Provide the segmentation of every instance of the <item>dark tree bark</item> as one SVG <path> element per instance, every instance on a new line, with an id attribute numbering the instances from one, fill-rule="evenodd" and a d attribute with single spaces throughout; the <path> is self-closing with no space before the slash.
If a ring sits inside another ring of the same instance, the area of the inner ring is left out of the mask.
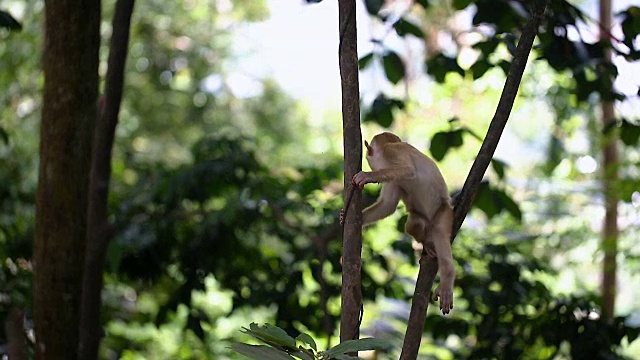
<path id="1" fill-rule="evenodd" d="M 7 354 L 10 360 L 27 360 L 27 355 L 25 339 L 24 318 L 24 313 L 22 308 L 14 305 L 11 309 L 7 317 L 4 322 L 6 338 L 7 340 Z"/>
<path id="2" fill-rule="evenodd" d="M 117 0 L 115 7 L 106 78 L 104 100 L 101 105 L 95 129 L 90 178 L 87 236 L 87 247 L 82 295 L 80 323 L 80 337 L 78 355 L 79 360 L 91 360 L 97 358 L 102 332 L 100 319 L 101 295 L 103 284 L 103 270 L 105 265 L 107 248 L 112 235 L 111 227 L 109 223 L 107 204 L 111 171 L 112 150 L 124 86 L 124 74 L 129 40 L 131 17 L 135 0 Z"/>
<path id="3" fill-rule="evenodd" d="M 35 359 L 60 360 L 76 359 L 79 334 L 79 313 L 86 240 L 87 206 L 91 145 L 96 115 L 96 102 L 98 91 L 98 53 L 100 42 L 99 30 L 101 5 L 99 0 L 46 0 L 45 5 L 45 34 L 43 62 L 45 84 L 40 135 L 40 154 L 39 173 L 36 203 L 36 221 L 34 247 L 34 315 L 36 336 Z"/>
<path id="4" fill-rule="evenodd" d="M 351 178 L 361 170 L 362 160 L 362 137 L 360 127 L 359 89 L 357 43 L 356 18 L 356 5 L 355 0 L 339 0 L 339 32 L 340 36 L 339 51 L 339 63 L 341 78 L 343 126 L 343 137 L 345 160 L 344 168 L 345 180 L 345 203 L 351 183 Z M 354 191 L 353 197 L 350 202 L 343 230 L 342 283 L 341 299 L 342 303 L 340 337 L 341 342 L 358 338 L 362 305 L 361 280 L 362 219 L 361 208 L 361 191 Z"/>
<path id="5" fill-rule="evenodd" d="M 471 168 L 462 190 L 455 200 L 455 213 L 452 234 L 452 243 L 475 199 L 481 181 L 490 163 L 513 106 L 521 80 L 531 49 L 545 10 L 547 0 L 535 0 L 533 7 L 532 15 L 523 29 L 497 108 L 479 152 Z M 430 293 L 437 270 L 437 261 L 429 258 L 423 253 L 420 260 L 420 266 L 408 324 L 400 359 L 405 360 L 417 358 L 424 326 Z"/>
<path id="6" fill-rule="evenodd" d="M 618 178 L 618 166 L 619 160 L 617 144 L 618 136 L 617 131 L 613 130 L 606 133 L 602 150 L 603 158 L 603 166 L 602 183 L 605 202 L 605 216 L 602 233 L 602 249 L 604 253 L 601 289 L 603 304 L 603 315 L 608 319 L 613 319 L 615 310 L 617 267 L 616 257 L 618 252 L 618 241 L 619 229 L 617 223 L 619 197 L 616 190 L 616 185 Z M 600 0 L 600 40 L 609 43 L 611 27 L 611 0 Z M 601 116 L 604 129 L 614 129 L 615 119 L 614 102 L 610 100 L 601 100 Z M 611 51 L 608 47 L 605 51 L 605 61 L 611 61 Z"/>

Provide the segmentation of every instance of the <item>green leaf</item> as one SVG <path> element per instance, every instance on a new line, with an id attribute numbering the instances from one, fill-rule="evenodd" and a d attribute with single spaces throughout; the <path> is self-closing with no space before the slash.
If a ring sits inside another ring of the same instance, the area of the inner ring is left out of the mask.
<path id="1" fill-rule="evenodd" d="M 469 6 L 472 1 L 473 0 L 453 0 L 453 4 L 454 9 L 459 10 L 465 9 L 465 8 Z"/>
<path id="2" fill-rule="evenodd" d="M 483 55 L 483 57 L 487 57 L 495 51 L 497 47 L 500 43 L 500 39 L 499 39 L 495 37 L 488 39 L 488 40 L 475 43 L 472 47 L 475 49 L 479 50 Z"/>
<path id="3" fill-rule="evenodd" d="M 492 159 L 491 162 L 493 168 L 497 175 L 499 179 L 503 180 L 505 176 L 505 169 L 508 165 L 504 162 L 500 160 L 494 159 Z"/>
<path id="4" fill-rule="evenodd" d="M 243 327 L 243 332 L 252 336 L 270 345 L 278 345 L 286 347 L 294 348 L 296 347 L 296 343 L 295 339 L 291 337 L 282 329 L 278 327 L 268 324 L 261 326 L 255 323 L 251 323 L 249 329 Z"/>
<path id="5" fill-rule="evenodd" d="M 1 126 L 0 129 L 0 138 L 7 146 L 9 143 L 9 136 L 7 132 Z"/>
<path id="6" fill-rule="evenodd" d="M 0 10 L 0 28 L 5 27 L 5 28 L 9 28 L 11 30 L 18 30 L 22 29 L 22 25 L 18 22 L 7 12 Z"/>
<path id="7" fill-rule="evenodd" d="M 388 127 L 392 124 L 393 120 L 393 113 L 392 111 L 395 107 L 400 109 L 404 108 L 404 103 L 400 100 L 387 98 L 384 94 L 380 94 L 374 101 L 369 111 L 365 116 L 364 121 L 373 121 L 384 127 Z"/>
<path id="8" fill-rule="evenodd" d="M 444 83 L 446 75 L 450 72 L 458 73 L 462 78 L 465 76 L 465 71 L 459 65 L 456 58 L 449 57 L 441 53 L 426 61 L 427 73 L 434 77 L 435 80 L 440 83 Z"/>
<path id="9" fill-rule="evenodd" d="M 455 148 L 459 147 L 463 145 L 463 140 L 462 135 L 464 131 L 463 129 L 457 129 L 452 131 L 444 132 L 439 132 L 434 135 L 431 141 L 430 147 L 430 151 L 434 159 L 438 161 L 442 160 L 446 154 L 451 148 Z"/>
<path id="10" fill-rule="evenodd" d="M 338 357 L 339 355 L 343 355 L 350 352 L 355 352 L 369 350 L 383 350 L 389 347 L 389 344 L 385 341 L 377 339 L 371 338 L 363 338 L 365 339 L 349 340 L 345 341 L 330 349 L 320 353 L 324 356 L 329 357 Z"/>
<path id="11" fill-rule="evenodd" d="M 313 338 L 309 335 L 305 333 L 301 333 L 296 339 L 303 343 L 308 345 L 315 351 L 317 351 L 317 346 Z"/>
<path id="12" fill-rule="evenodd" d="M 240 343 L 234 343 L 231 347 L 234 351 L 252 359 L 257 360 L 295 360 L 294 358 L 283 351 L 275 349 L 271 347 L 263 345 L 251 345 Z"/>
<path id="13" fill-rule="evenodd" d="M 450 146 L 455 148 L 463 145 L 463 137 L 462 139 L 463 130 L 461 129 L 456 129 L 458 130 L 453 130 L 448 133 L 448 142 Z"/>
<path id="14" fill-rule="evenodd" d="M 499 213 L 499 209 L 497 208 L 495 203 L 493 199 L 492 192 L 487 181 L 483 181 L 480 185 L 478 192 L 474 200 L 473 205 L 484 212 L 488 216 L 489 220 Z"/>
<path id="15" fill-rule="evenodd" d="M 430 5 L 429 1 L 427 0 L 416 0 L 415 2 L 422 6 L 423 8 L 427 9 Z"/>
<path id="16" fill-rule="evenodd" d="M 387 77 L 391 82 L 395 84 L 399 82 L 403 78 L 405 74 L 405 68 L 404 64 L 402 60 L 395 52 L 389 51 L 383 57 L 383 66 Z"/>
<path id="17" fill-rule="evenodd" d="M 365 0 L 365 5 L 367 10 L 369 14 L 373 15 L 377 15 L 384 4 L 384 0 Z"/>
<path id="18" fill-rule="evenodd" d="M 368 53 L 368 54 L 359 59 L 358 64 L 359 69 L 361 70 L 367 67 L 373 58 L 373 53 Z"/>
<path id="19" fill-rule="evenodd" d="M 500 210 L 505 210 L 514 218 L 519 222 L 522 220 L 522 212 L 517 204 L 505 191 L 501 190 L 494 190 L 494 196 L 496 196 L 499 202 Z"/>
<path id="20" fill-rule="evenodd" d="M 620 138 L 625 145 L 630 146 L 637 146 L 640 138 L 640 126 L 632 123 L 623 118 L 620 128 Z"/>
<path id="21" fill-rule="evenodd" d="M 422 30 L 416 25 L 402 18 L 400 18 L 393 26 L 396 31 L 398 35 L 403 37 L 408 34 L 414 35 L 419 38 L 424 38 L 424 34 Z"/>
<path id="22" fill-rule="evenodd" d="M 632 200 L 633 193 L 637 191 L 640 187 L 640 182 L 637 178 L 631 177 L 626 178 L 622 178 L 617 181 L 616 182 L 615 190 L 622 201 L 630 203 Z"/>
<path id="23" fill-rule="evenodd" d="M 492 66 L 486 59 L 480 59 L 474 63 L 470 68 L 471 71 L 473 76 L 473 79 L 476 80 L 484 75 Z"/>
<path id="24" fill-rule="evenodd" d="M 446 133 L 442 132 L 438 132 L 432 137 L 430 145 L 430 151 L 433 158 L 437 161 L 442 160 L 446 154 L 448 150 L 447 139 Z"/>

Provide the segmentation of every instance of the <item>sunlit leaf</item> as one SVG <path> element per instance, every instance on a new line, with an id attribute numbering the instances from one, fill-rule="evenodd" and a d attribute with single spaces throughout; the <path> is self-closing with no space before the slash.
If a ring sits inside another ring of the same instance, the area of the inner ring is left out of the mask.
<path id="1" fill-rule="evenodd" d="M 296 339 L 300 341 L 305 344 L 309 345 L 314 351 L 317 351 L 317 346 L 313 338 L 309 335 L 305 333 L 301 333 Z"/>
<path id="2" fill-rule="evenodd" d="M 262 345 L 252 345 L 240 343 L 235 343 L 230 346 L 233 350 L 243 355 L 255 360 L 294 360 L 294 358 L 285 352 L 278 350 L 268 346 Z"/>
<path id="3" fill-rule="evenodd" d="M 295 339 L 291 337 L 282 329 L 278 327 L 268 324 L 261 326 L 255 323 L 251 323 L 249 329 L 243 327 L 243 332 L 248 334 L 270 345 L 274 344 L 279 345 L 286 347 L 295 348 L 296 344 Z"/>
<path id="4" fill-rule="evenodd" d="M 349 340 L 345 341 L 330 349 L 321 353 L 328 357 L 337 357 L 344 354 L 351 352 L 355 352 L 369 350 L 383 350 L 389 348 L 389 343 L 385 341 L 377 339 L 371 338 L 363 338 L 365 339 Z"/>

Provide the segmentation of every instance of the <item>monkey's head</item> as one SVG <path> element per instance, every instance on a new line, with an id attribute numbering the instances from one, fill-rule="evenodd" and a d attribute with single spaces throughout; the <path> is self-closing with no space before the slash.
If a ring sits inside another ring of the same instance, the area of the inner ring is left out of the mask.
<path id="1" fill-rule="evenodd" d="M 365 145 L 367 149 L 367 157 L 377 155 L 376 152 L 383 148 L 387 143 L 392 143 L 401 142 L 401 139 L 396 135 L 392 133 L 388 132 L 383 132 L 373 137 L 370 145 L 365 139 Z"/>
<path id="2" fill-rule="evenodd" d="M 370 144 L 365 140 L 365 146 L 367 149 L 367 159 L 373 170 L 379 166 L 377 166 L 382 160 L 382 150 L 386 144 L 390 143 L 394 143 L 401 142 L 400 138 L 394 134 L 389 132 L 383 132 L 373 137 Z"/>

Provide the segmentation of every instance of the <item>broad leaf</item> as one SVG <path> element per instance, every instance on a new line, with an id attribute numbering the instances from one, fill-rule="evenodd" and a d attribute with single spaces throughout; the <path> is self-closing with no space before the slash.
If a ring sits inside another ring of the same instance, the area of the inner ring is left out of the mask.
<path id="1" fill-rule="evenodd" d="M 491 162 L 493 168 L 497 175 L 500 180 L 504 179 L 505 173 L 505 167 L 507 167 L 506 163 L 500 160 L 494 159 L 492 159 Z"/>
<path id="2" fill-rule="evenodd" d="M 345 341 L 334 347 L 322 353 L 324 356 L 331 357 L 338 357 L 339 355 L 343 355 L 350 352 L 355 352 L 369 350 L 383 350 L 389 347 L 389 344 L 385 341 L 377 339 L 371 338 L 363 338 L 365 339 L 349 340 Z"/>
<path id="3" fill-rule="evenodd" d="M 373 121 L 384 127 L 388 127 L 392 124 L 393 120 L 393 113 L 392 111 L 395 107 L 400 109 L 404 108 L 404 102 L 400 101 L 401 100 L 387 98 L 384 94 L 380 94 L 374 101 L 368 113 L 364 116 L 364 121 Z"/>
<path id="4" fill-rule="evenodd" d="M 399 36 L 404 36 L 408 34 L 414 35 L 419 38 L 424 38 L 424 34 L 422 30 L 416 25 L 402 18 L 396 22 L 393 26 Z"/>
<path id="5" fill-rule="evenodd" d="M 368 13 L 372 15 L 377 15 L 384 4 L 384 0 L 365 0 L 365 5 Z"/>
<path id="6" fill-rule="evenodd" d="M 284 352 L 265 345 L 251 345 L 240 343 L 234 343 L 231 347 L 233 350 L 243 355 L 255 360 L 295 360 L 293 357 Z"/>
<path id="7" fill-rule="evenodd" d="M 625 145 L 630 146 L 637 146 L 640 138 L 640 126 L 623 119 L 620 128 L 620 138 Z"/>
<path id="8" fill-rule="evenodd" d="M 391 82 L 395 84 L 399 82 L 403 78 L 405 74 L 405 67 L 403 62 L 401 58 L 394 52 L 390 51 L 383 56 L 383 66 L 387 77 Z"/>
<path id="9" fill-rule="evenodd" d="M 442 84 L 445 80 L 446 75 L 450 72 L 457 73 L 464 78 L 465 72 L 459 65 L 456 58 L 450 57 L 443 54 L 439 54 L 431 58 L 426 61 L 427 73 L 433 76 L 436 81 Z"/>
<path id="10" fill-rule="evenodd" d="M 359 69 L 361 70 L 365 68 L 366 68 L 373 58 L 373 53 L 368 53 L 368 54 L 359 59 L 358 64 Z"/>
<path id="11" fill-rule="evenodd" d="M 305 333 L 301 333 L 296 339 L 301 342 L 308 345 L 315 351 L 317 351 L 317 346 L 313 338 L 309 335 Z"/>
<path id="12" fill-rule="evenodd" d="M 12 30 L 18 30 L 22 29 L 22 27 L 20 23 L 19 23 L 7 12 L 0 10 L 0 28 L 5 27 L 3 28 L 8 28 Z"/>
<path id="13" fill-rule="evenodd" d="M 243 332 L 248 334 L 270 345 L 279 345 L 285 347 L 296 348 L 296 343 L 295 339 L 291 337 L 282 329 L 278 327 L 268 324 L 261 326 L 255 323 L 251 323 L 249 329 L 243 327 Z"/>

